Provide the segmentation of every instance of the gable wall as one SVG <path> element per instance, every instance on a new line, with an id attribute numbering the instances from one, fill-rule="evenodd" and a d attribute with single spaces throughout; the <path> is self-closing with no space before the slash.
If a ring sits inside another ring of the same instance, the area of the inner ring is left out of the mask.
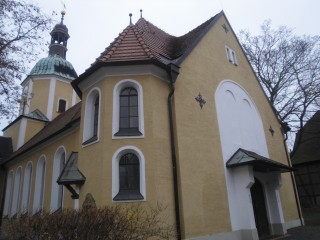
<path id="1" fill-rule="evenodd" d="M 180 169 L 181 193 L 183 208 L 184 229 L 186 237 L 206 234 L 212 232 L 231 231 L 223 161 L 218 124 L 214 99 L 217 87 L 224 80 L 233 80 L 242 86 L 249 93 L 257 107 L 262 119 L 270 158 L 287 164 L 285 152 L 283 146 L 283 140 L 280 130 L 280 126 L 265 96 L 254 75 L 225 18 L 221 17 L 181 65 L 180 74 L 176 84 L 175 101 L 177 143 Z M 289 174 L 282 174 L 283 186 L 280 190 L 285 219 L 289 220 L 298 218 L 291 180 Z M 226 54 L 226 45 L 235 51 L 237 58 L 238 66 L 229 63 Z M 200 91 L 206 102 L 202 110 L 195 99 Z M 273 138 L 268 130 L 271 125 L 275 132 Z M 230 32 L 226 33 L 222 27 L 225 22 Z"/>

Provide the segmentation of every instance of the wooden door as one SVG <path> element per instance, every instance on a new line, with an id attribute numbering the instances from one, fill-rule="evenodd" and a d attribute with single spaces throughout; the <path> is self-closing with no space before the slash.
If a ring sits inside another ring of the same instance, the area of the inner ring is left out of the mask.
<path id="1" fill-rule="evenodd" d="M 254 212 L 256 226 L 257 228 L 259 238 L 264 238 L 268 236 L 270 236 L 269 223 L 268 219 L 266 206 L 264 193 L 263 188 L 263 186 L 260 181 L 255 178 L 255 182 L 253 185 L 250 190 L 251 192 L 252 203 Z"/>

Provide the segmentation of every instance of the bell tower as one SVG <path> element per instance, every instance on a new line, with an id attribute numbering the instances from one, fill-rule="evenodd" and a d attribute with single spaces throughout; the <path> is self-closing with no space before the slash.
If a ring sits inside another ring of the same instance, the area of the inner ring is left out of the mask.
<path id="1" fill-rule="evenodd" d="M 51 42 L 49 48 L 49 55 L 58 55 L 64 59 L 66 59 L 67 46 L 67 42 L 69 38 L 68 29 L 63 23 L 64 17 L 66 12 L 64 11 L 65 10 L 61 11 L 62 18 L 61 16 L 61 22 L 54 27 L 50 34 L 51 36 Z"/>
<path id="2" fill-rule="evenodd" d="M 51 37 L 49 48 L 48 56 L 39 60 L 32 69 L 30 73 L 22 83 L 23 92 L 21 97 L 20 112 L 20 116 L 3 130 L 4 136 L 11 137 L 14 151 L 20 148 L 26 142 L 34 136 L 37 132 L 43 128 L 46 123 L 53 120 L 60 114 L 66 111 L 80 100 L 71 85 L 71 81 L 77 78 L 77 74 L 70 62 L 66 60 L 67 44 L 69 37 L 68 29 L 64 23 L 64 17 L 66 13 L 63 9 L 61 13 L 61 21 L 55 25 L 50 33 Z"/>

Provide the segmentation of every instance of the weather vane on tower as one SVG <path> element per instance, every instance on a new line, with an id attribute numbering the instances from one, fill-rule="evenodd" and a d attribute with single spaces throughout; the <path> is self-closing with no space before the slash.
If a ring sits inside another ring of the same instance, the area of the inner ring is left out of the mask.
<path id="1" fill-rule="evenodd" d="M 61 18 L 61 23 L 63 23 L 64 16 L 66 13 L 66 5 L 64 0 L 61 0 L 61 5 L 62 3 L 63 8 L 61 12 L 62 17 Z"/>

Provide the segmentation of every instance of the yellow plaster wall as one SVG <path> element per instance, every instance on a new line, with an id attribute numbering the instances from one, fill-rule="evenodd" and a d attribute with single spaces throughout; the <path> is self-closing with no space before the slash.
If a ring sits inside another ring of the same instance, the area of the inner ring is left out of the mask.
<path id="1" fill-rule="evenodd" d="M 39 109 L 42 113 L 46 115 L 47 113 L 48 98 L 49 94 L 50 83 L 50 79 L 36 79 L 38 80 L 33 80 L 32 95 L 32 97 L 30 103 L 30 112 L 34 111 L 35 109 Z"/>
<path id="2" fill-rule="evenodd" d="M 21 123 L 21 119 L 15 123 L 9 127 L 9 128 L 4 131 L 3 132 L 3 136 L 7 137 L 11 137 L 12 139 L 12 143 L 13 151 L 16 151 L 17 149 L 17 145 L 19 133 L 20 125 Z"/>
<path id="3" fill-rule="evenodd" d="M 135 146 L 141 150 L 145 158 L 146 196 L 146 200 L 143 204 L 150 204 L 154 205 L 158 202 L 168 207 L 166 211 L 168 215 L 168 222 L 174 222 L 174 212 L 171 157 L 168 120 L 167 99 L 169 92 L 168 84 L 163 81 L 151 76 L 126 76 L 125 78 L 121 77 L 113 77 L 105 78 L 92 87 L 99 87 L 102 93 L 101 100 L 101 104 L 100 127 L 100 137 L 98 142 L 80 149 L 79 154 L 79 167 L 86 177 L 86 182 L 82 187 L 80 191 L 80 204 L 81 206 L 87 193 L 91 193 L 95 199 L 98 206 L 110 205 L 114 204 L 112 200 L 112 158 L 114 153 L 120 148 L 126 146 Z M 117 82 L 124 79 L 132 79 L 137 81 L 142 85 L 143 91 L 144 115 L 145 137 L 141 139 L 112 139 L 112 113 L 113 89 Z M 84 115 L 86 97 L 91 88 L 83 93 L 82 104 L 82 112 Z M 83 127 L 84 117 L 81 118 L 81 130 Z M 79 136 L 82 140 L 82 129 Z"/>
<path id="4" fill-rule="evenodd" d="M 244 87 L 255 103 L 261 116 L 270 157 L 283 163 L 287 164 L 283 143 L 283 138 L 280 131 L 280 126 L 277 120 L 240 47 L 231 30 L 227 34 L 222 27 L 224 23 L 231 29 L 223 16 L 200 42 L 181 65 L 180 73 L 176 85 L 174 100 L 176 115 L 176 131 L 181 185 L 182 217 L 184 221 L 184 234 L 186 238 L 199 235 L 205 235 L 211 232 L 218 232 L 231 231 L 230 219 L 222 155 L 215 103 L 215 92 L 222 80 L 232 80 Z M 291 180 L 286 173 L 282 175 L 283 186 L 280 190 L 284 215 L 286 221 L 298 218 Z M 226 45 L 235 51 L 238 62 L 238 66 L 229 63 L 226 54 Z M 206 102 L 202 110 L 195 98 L 200 91 Z M 268 130 L 271 125 L 275 131 L 273 138 Z"/>
<path id="5" fill-rule="evenodd" d="M 72 105 L 72 101 L 73 89 L 70 83 L 68 82 L 61 81 L 57 80 L 56 82 L 54 99 L 53 108 L 53 112 L 52 114 L 53 118 L 54 118 L 60 114 L 60 113 L 57 112 L 58 108 L 58 103 L 59 99 L 63 99 L 67 100 L 67 109 L 69 109 Z"/>
<path id="6" fill-rule="evenodd" d="M 36 134 L 42 129 L 44 128 L 45 124 L 45 122 L 32 120 L 27 118 L 27 124 L 25 138 L 24 142 L 26 143 L 28 141 Z"/>

